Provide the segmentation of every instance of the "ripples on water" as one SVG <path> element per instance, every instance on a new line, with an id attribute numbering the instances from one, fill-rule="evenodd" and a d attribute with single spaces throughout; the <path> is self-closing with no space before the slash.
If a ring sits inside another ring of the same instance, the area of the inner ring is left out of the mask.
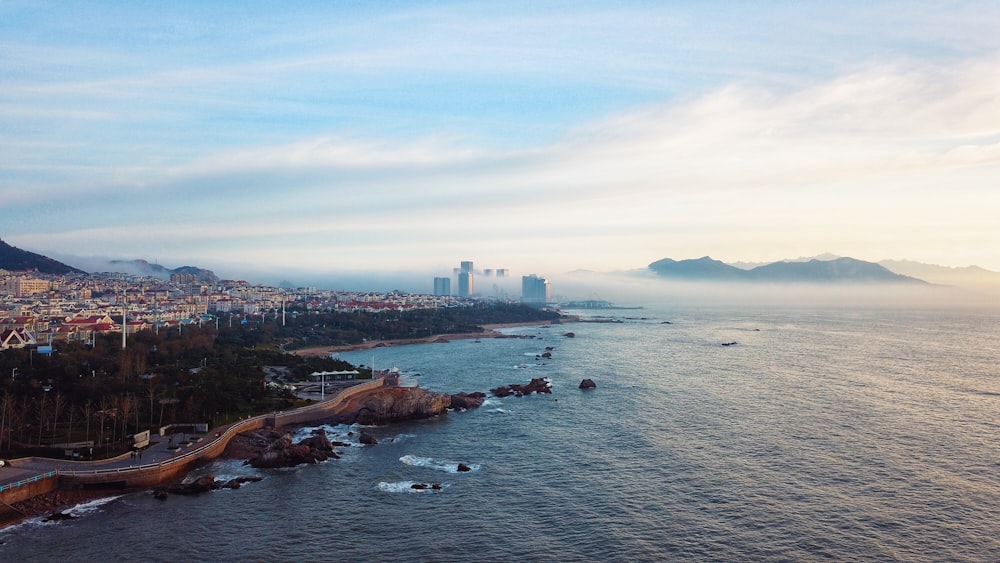
<path id="1" fill-rule="evenodd" d="M 260 474 L 264 481 L 192 498 L 174 496 L 162 503 L 145 494 L 131 494 L 86 508 L 80 519 L 56 524 L 28 523 L 0 533 L 0 559 L 307 560 L 832 560 L 1000 560 L 1000 455 L 996 446 L 1000 401 L 998 318 L 995 314 L 900 311 L 677 309 L 622 311 L 636 317 L 613 324 L 584 323 L 552 328 L 526 327 L 511 331 L 535 339 L 500 339 L 378 349 L 378 366 L 396 365 L 429 390 L 474 391 L 544 376 L 552 379 L 554 395 L 491 400 L 482 408 L 427 421 L 370 429 L 382 441 L 377 447 L 349 447 L 341 460 L 283 471 L 256 471 L 229 460 L 201 469 L 222 476 Z M 341 355 L 355 364 L 369 364 L 371 351 Z M 441 483 L 442 489 L 413 493 L 412 483 Z M 576 386 L 584 376 L 597 381 L 596 389 L 581 393 Z M 534 360 L 547 346 L 555 346 L 552 360 Z M 474 471 L 457 472 L 458 462 L 469 464 Z M 350 428 L 328 428 L 344 437 Z"/>

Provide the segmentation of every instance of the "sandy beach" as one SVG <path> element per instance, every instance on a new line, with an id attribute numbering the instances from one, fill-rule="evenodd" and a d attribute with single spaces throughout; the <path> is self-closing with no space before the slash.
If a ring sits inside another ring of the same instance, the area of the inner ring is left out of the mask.
<path id="1" fill-rule="evenodd" d="M 476 332 L 432 335 L 427 337 L 407 339 L 371 341 L 357 344 L 312 347 L 291 351 L 289 353 L 307 357 L 321 356 L 325 357 L 333 353 L 414 344 L 444 342 L 466 339 L 506 337 L 497 329 L 524 326 L 540 326 L 566 323 L 575 319 L 561 319 L 556 321 L 519 322 L 515 323 L 483 325 L 483 332 Z"/>

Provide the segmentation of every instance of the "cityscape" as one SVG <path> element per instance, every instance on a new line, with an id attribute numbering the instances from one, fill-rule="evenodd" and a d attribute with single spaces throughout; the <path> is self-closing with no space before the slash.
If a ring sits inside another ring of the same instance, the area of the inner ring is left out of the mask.
<path id="1" fill-rule="evenodd" d="M 476 278 L 484 282 L 510 277 L 506 269 L 475 270 L 472 261 L 463 261 L 450 277 L 434 277 L 432 293 L 337 291 L 309 287 L 287 288 L 255 284 L 242 280 L 218 279 L 208 271 L 202 274 L 171 273 L 169 279 L 112 272 L 85 274 L 47 274 L 36 271 L 0 271 L 0 286 L 4 292 L 0 307 L 0 349 L 37 347 L 40 353 L 51 353 L 53 345 L 63 342 L 91 342 L 97 335 L 115 333 L 134 334 L 143 330 L 183 330 L 183 326 L 240 322 L 250 318 L 266 316 L 279 319 L 292 304 L 311 311 L 347 313 L 399 311 L 453 307 L 482 300 L 503 300 L 543 306 L 552 302 L 548 279 L 533 274 L 522 277 L 522 293 L 518 299 L 498 290 L 484 295 L 475 288 Z M 452 279 L 457 280 L 457 292 L 452 291 Z"/>

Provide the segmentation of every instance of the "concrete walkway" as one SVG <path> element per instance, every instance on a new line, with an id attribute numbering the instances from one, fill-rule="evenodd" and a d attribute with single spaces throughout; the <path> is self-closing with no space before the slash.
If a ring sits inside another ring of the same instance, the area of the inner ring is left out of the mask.
<path id="1" fill-rule="evenodd" d="M 79 461 L 42 458 L 24 458 L 8 461 L 0 470 L 0 490 L 11 484 L 56 471 L 68 473 L 117 470 L 121 471 L 134 470 L 188 456 L 194 450 L 207 449 L 217 441 L 222 440 L 228 441 L 232 436 L 227 436 L 227 431 L 234 425 L 241 426 L 244 420 L 212 429 L 205 435 L 186 433 L 178 433 L 172 436 L 151 436 L 150 445 L 134 457 L 130 454 L 124 454 L 115 458 L 90 461 Z M 327 394 L 325 399 L 287 413 L 302 411 L 313 411 L 319 409 L 319 405 L 326 405 L 325 411 L 333 407 L 328 414 L 337 414 L 353 402 L 350 393 L 342 393 L 353 388 L 352 386 L 332 395 Z M 357 381 L 357 384 L 363 384 L 369 381 Z M 331 404 L 341 402 L 345 403 L 341 405 Z M 318 392 L 314 398 L 318 399 Z M 175 450 L 172 446 L 178 446 Z"/>

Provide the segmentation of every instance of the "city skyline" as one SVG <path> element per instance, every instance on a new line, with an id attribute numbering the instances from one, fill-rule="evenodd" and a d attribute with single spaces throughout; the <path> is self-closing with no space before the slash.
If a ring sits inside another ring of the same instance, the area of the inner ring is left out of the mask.
<path id="1" fill-rule="evenodd" d="M 551 277 L 571 270 L 624 271 L 642 268 L 657 259 L 709 256 L 727 262 L 769 262 L 830 252 L 863 260 L 905 259 L 954 267 L 976 265 L 1000 272 L 997 178 L 1000 166 L 999 7 L 983 2 L 902 2 L 752 6 L 724 3 L 492 4 L 474 3 L 219 5 L 179 2 L 164 6 L 68 3 L 54 5 L 14 2 L 0 6 L 4 30 L 0 47 L 0 237 L 13 245 L 59 259 L 70 256 L 199 265 L 230 276 L 270 268 L 298 273 L 411 271 L 448 272 L 456 257 L 475 256 L 477 263 Z"/>

